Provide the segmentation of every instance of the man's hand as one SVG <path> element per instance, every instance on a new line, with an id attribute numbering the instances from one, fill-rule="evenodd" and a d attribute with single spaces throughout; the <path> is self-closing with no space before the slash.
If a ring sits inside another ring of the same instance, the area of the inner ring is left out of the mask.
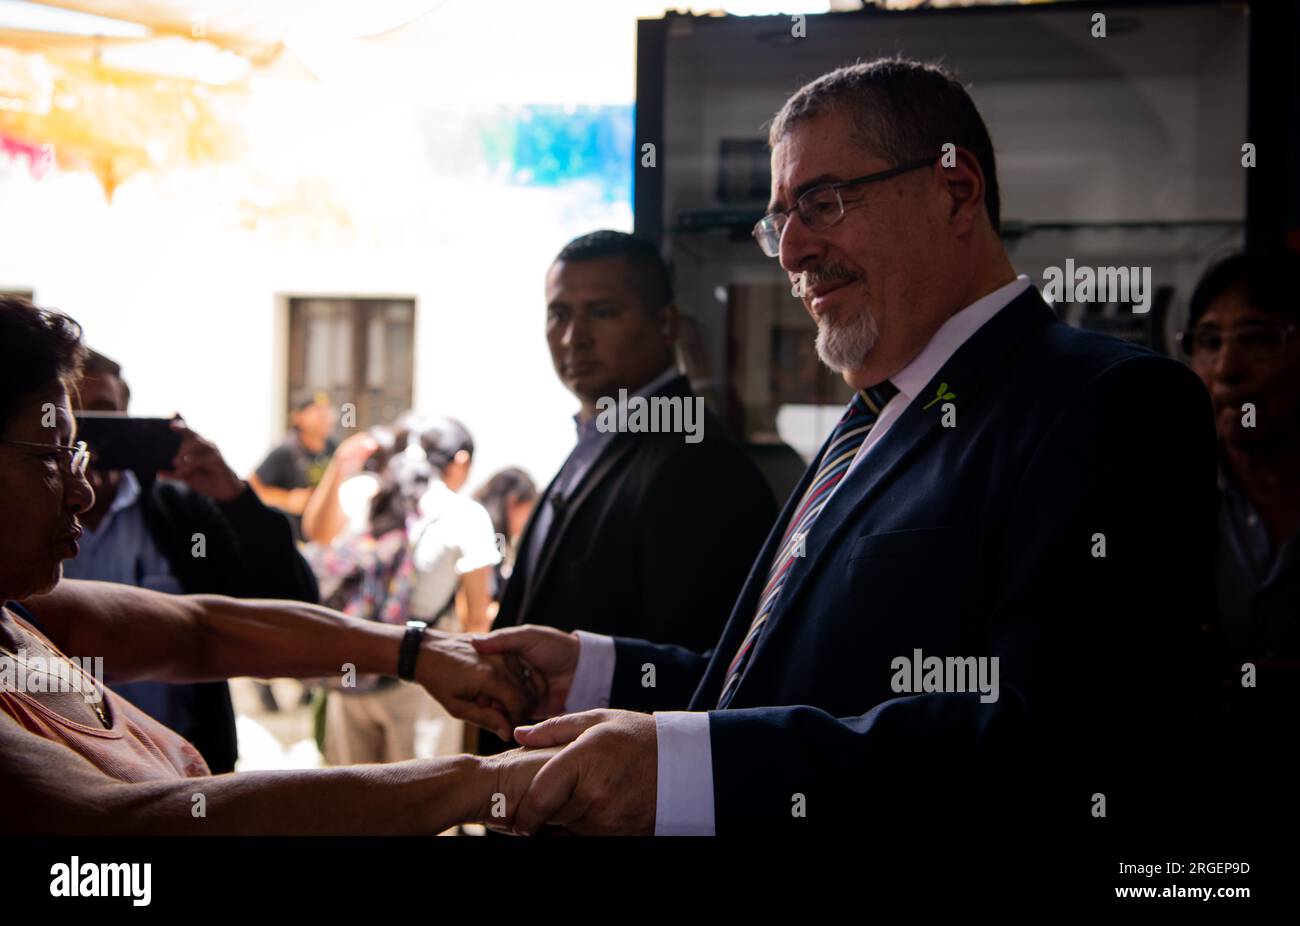
<path id="1" fill-rule="evenodd" d="M 558 717 L 515 731 L 517 741 L 530 749 L 566 745 L 536 775 L 514 818 L 514 830 L 531 834 L 549 823 L 579 834 L 604 835 L 654 835 L 657 795 L 657 726 L 653 715 L 604 709 Z"/>
<path id="2" fill-rule="evenodd" d="M 544 686 L 536 713 L 524 719 L 552 717 L 562 714 L 579 657 L 580 645 L 577 635 L 546 626 L 525 625 L 506 628 L 473 639 L 474 648 L 481 654 L 513 654 L 525 662 L 544 678 Z M 512 737 L 508 733 L 504 738 L 508 743 Z"/>
<path id="3" fill-rule="evenodd" d="M 491 655 L 479 654 L 467 636 L 428 630 L 416 664 L 416 680 L 455 717 L 488 729 L 509 742 L 514 725 L 535 715 L 537 703 L 546 697 L 546 679 L 511 654 Z"/>
<path id="4" fill-rule="evenodd" d="M 195 491 L 217 502 L 228 502 L 242 494 L 247 487 L 227 464 L 216 446 L 187 427 L 182 419 L 176 418 L 171 421 L 172 429 L 181 435 L 181 441 L 172 465 L 172 471 L 159 474 L 180 481 Z"/>

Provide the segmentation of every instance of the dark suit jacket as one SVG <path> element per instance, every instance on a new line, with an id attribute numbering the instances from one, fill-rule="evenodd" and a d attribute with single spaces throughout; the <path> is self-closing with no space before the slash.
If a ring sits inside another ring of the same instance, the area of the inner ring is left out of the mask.
<path id="1" fill-rule="evenodd" d="M 528 562 L 537 514 L 524 530 L 514 572 L 508 581 L 494 628 L 528 623 L 622 635 L 702 649 L 716 641 L 722 625 L 777 512 L 770 492 L 753 463 L 727 435 L 718 419 L 706 411 L 701 442 L 688 444 L 680 433 L 617 433 L 577 488 L 564 513 L 552 525 L 537 564 L 537 575 L 529 577 L 523 565 Z M 667 382 L 657 395 L 695 400 L 685 376 Z M 554 479 L 543 498 L 553 493 Z"/>
<path id="2" fill-rule="evenodd" d="M 701 650 L 716 641 L 737 594 L 775 517 L 775 505 L 764 479 L 739 446 L 729 438 L 719 420 L 706 411 L 701 442 L 687 444 L 680 433 L 618 433 L 590 469 L 560 517 L 553 522 L 532 579 L 526 570 L 537 514 L 526 527 L 494 628 L 528 623 L 622 635 Z M 685 377 L 666 382 L 659 395 L 695 398 Z M 487 733 L 480 738 L 484 750 L 500 742 Z"/>
<path id="3" fill-rule="evenodd" d="M 1215 438 L 1208 397 L 1197 378 L 1180 364 L 1119 340 L 1070 329 L 1031 289 L 1008 305 L 961 346 L 858 468 L 849 474 L 823 510 L 759 640 L 729 709 L 709 715 L 717 833 L 856 829 L 882 820 L 1017 811 L 1039 818 L 1089 820 L 1097 792 L 1106 795 L 1108 817 L 1131 818 L 1159 783 L 1146 760 L 1176 718 L 1192 711 L 1194 637 L 1207 606 L 1214 545 Z M 814 461 L 761 552 L 717 646 L 707 654 L 619 639 L 612 705 L 625 708 L 714 710 L 730 663 L 750 623 L 780 533 L 818 464 Z M 896 692 L 892 661 L 917 649 L 927 657 L 999 657 L 1000 697 L 982 704 L 978 692 Z M 924 408 L 942 383 L 955 395 L 956 426 L 942 427 L 943 402 Z M 641 665 L 657 665 L 656 688 L 642 688 Z M 792 814 L 794 795 L 804 795 L 806 817 Z M 1105 557 L 1092 555 L 1103 533 Z"/>

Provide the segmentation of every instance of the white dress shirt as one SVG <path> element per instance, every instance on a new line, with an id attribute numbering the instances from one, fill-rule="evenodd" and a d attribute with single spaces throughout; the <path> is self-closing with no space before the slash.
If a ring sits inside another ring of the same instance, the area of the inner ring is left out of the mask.
<path id="1" fill-rule="evenodd" d="M 655 713 L 658 751 L 655 835 L 715 835 L 714 796 L 708 711 L 669 711 Z M 1031 286 L 1030 278 L 1024 274 L 951 316 L 910 363 L 889 379 L 899 391 L 883 408 L 836 490 L 886 434 L 944 365 L 975 332 Z M 617 655 L 613 637 L 579 631 L 580 653 L 565 706 L 567 713 L 608 706 Z"/>

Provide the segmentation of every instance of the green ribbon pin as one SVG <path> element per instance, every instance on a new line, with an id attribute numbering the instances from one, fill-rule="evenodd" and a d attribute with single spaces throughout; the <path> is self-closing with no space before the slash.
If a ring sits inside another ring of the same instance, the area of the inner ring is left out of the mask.
<path id="1" fill-rule="evenodd" d="M 956 395 L 948 390 L 948 384 L 945 382 L 939 385 L 934 398 L 921 409 L 926 410 L 939 401 L 956 399 Z"/>

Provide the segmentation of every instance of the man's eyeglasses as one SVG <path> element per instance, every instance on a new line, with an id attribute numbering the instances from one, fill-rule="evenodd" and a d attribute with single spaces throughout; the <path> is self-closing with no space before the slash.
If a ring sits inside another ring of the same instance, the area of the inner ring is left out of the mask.
<path id="1" fill-rule="evenodd" d="M 7 439 L 0 439 L 0 443 L 41 449 L 47 451 L 56 451 L 68 454 L 69 463 L 68 470 L 74 477 L 84 477 L 86 471 L 90 462 L 91 455 L 84 440 L 70 445 L 40 443 Z"/>
<path id="2" fill-rule="evenodd" d="M 1252 324 L 1238 328 L 1224 330 L 1212 325 L 1203 325 L 1178 333 L 1177 338 L 1185 354 L 1195 361 L 1207 360 L 1217 356 L 1225 343 L 1233 342 L 1248 361 L 1265 362 L 1275 360 L 1283 353 L 1288 340 L 1298 329 L 1297 325 Z"/>
<path id="3" fill-rule="evenodd" d="M 864 176 L 815 186 L 799 196 L 793 208 L 765 215 L 754 227 L 752 233 L 764 254 L 769 257 L 778 257 L 781 237 L 791 212 L 797 211 L 801 220 L 810 230 L 821 231 L 833 226 L 843 217 L 846 208 L 839 191 L 846 187 L 884 180 L 934 164 L 934 158 L 916 161 Z"/>

